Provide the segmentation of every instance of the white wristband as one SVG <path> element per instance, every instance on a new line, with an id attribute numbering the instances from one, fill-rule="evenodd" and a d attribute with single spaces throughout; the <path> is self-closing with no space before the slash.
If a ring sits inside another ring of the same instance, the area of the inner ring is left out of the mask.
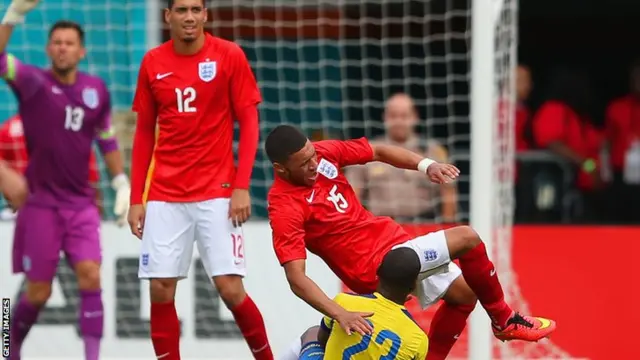
<path id="1" fill-rule="evenodd" d="M 434 163 L 436 163 L 437 162 L 428 158 L 424 158 L 418 163 L 417 170 L 423 173 L 427 173 L 427 170 L 430 165 Z"/>
<path id="2" fill-rule="evenodd" d="M 119 189 L 124 186 L 129 186 L 129 180 L 127 176 L 123 173 L 116 176 L 112 179 L 111 185 L 113 189 L 117 191 Z"/>
<path id="3" fill-rule="evenodd" d="M 2 20 L 2 24 L 9 25 L 13 25 L 20 24 L 24 22 L 25 15 L 18 12 L 14 9 L 12 5 L 10 5 L 5 14 L 3 19 Z"/>

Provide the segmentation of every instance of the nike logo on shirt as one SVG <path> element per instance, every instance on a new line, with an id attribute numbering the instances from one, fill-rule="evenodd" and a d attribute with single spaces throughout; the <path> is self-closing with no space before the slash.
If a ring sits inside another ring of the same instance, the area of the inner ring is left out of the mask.
<path id="1" fill-rule="evenodd" d="M 173 74 L 173 72 L 167 72 L 169 73 L 157 74 L 156 79 L 159 80 L 160 80 L 169 76 Z"/>
<path id="2" fill-rule="evenodd" d="M 306 199 L 308 203 L 312 203 L 314 197 L 315 191 L 316 190 L 313 190 L 310 196 L 308 197 L 310 198 L 306 198 Z"/>

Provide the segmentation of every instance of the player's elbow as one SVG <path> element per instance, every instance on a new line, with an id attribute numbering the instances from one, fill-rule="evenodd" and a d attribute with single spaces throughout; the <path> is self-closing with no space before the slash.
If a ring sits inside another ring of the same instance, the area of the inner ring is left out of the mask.
<path id="1" fill-rule="evenodd" d="M 142 110 L 137 111 L 136 126 L 136 135 L 141 134 L 147 135 L 150 134 L 155 137 L 156 123 L 156 118 L 157 116 L 155 112 L 156 111 Z"/>
<path id="2" fill-rule="evenodd" d="M 300 297 L 304 297 L 305 291 L 305 284 L 306 276 L 303 272 L 302 274 L 298 273 L 292 273 L 294 274 L 288 272 L 286 277 L 289 284 L 291 290 L 296 296 Z"/>
<path id="3" fill-rule="evenodd" d="M 384 162 L 388 159 L 388 155 L 392 150 L 392 146 L 387 144 L 379 143 L 373 143 L 375 144 L 370 144 L 371 147 L 373 152 L 373 161 L 377 161 Z"/>
<path id="4" fill-rule="evenodd" d="M 289 286 L 293 293 L 297 295 L 298 297 L 303 291 L 303 287 L 301 283 L 300 279 L 298 275 L 291 275 L 287 274 L 287 279 Z"/>

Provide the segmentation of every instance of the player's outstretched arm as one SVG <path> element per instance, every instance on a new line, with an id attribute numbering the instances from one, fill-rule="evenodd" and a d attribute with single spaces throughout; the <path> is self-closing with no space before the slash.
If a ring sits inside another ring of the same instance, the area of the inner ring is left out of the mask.
<path id="1" fill-rule="evenodd" d="M 372 329 L 370 324 L 365 319 L 365 317 L 371 316 L 371 313 L 361 313 L 349 312 L 327 296 L 321 288 L 311 279 L 306 274 L 306 260 L 293 260 L 283 265 L 288 282 L 294 294 L 318 311 L 327 316 L 337 321 L 347 334 L 355 331 L 363 335 L 371 333 Z"/>
<path id="2" fill-rule="evenodd" d="M 13 0 L 7 9 L 0 25 L 0 76 L 8 82 L 12 87 L 12 89 L 20 95 L 20 100 L 23 101 L 32 95 L 38 88 L 38 83 L 33 71 L 25 66 L 13 56 L 6 52 L 6 48 L 12 33 L 15 25 L 22 23 L 26 14 L 34 8 L 38 4 L 39 0 Z"/>
<path id="3" fill-rule="evenodd" d="M 0 27 L 0 53 L 4 53 L 12 33 L 15 25 L 23 23 L 26 14 L 38 5 L 39 0 L 13 0 L 7 9 L 2 20 Z"/>
<path id="4" fill-rule="evenodd" d="M 373 160 L 385 163 L 400 169 L 415 170 L 425 173 L 432 182 L 442 184 L 450 182 L 459 176 L 459 171 L 454 165 L 448 164 L 443 164 L 401 147 L 387 144 L 371 144 L 374 153 Z"/>

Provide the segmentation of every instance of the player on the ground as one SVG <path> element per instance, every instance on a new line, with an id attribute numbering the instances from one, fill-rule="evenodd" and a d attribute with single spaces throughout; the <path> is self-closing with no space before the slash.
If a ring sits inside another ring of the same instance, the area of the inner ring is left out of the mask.
<path id="1" fill-rule="evenodd" d="M 368 293 L 375 290 L 377 283 L 376 270 L 384 255 L 393 247 L 404 246 L 414 249 L 421 257 L 421 279 L 415 293 L 422 306 L 427 307 L 443 297 L 446 304 L 433 320 L 430 332 L 430 359 L 444 359 L 465 325 L 467 316 L 473 309 L 477 298 L 491 317 L 495 336 L 500 339 L 536 341 L 549 335 L 555 328 L 555 323 L 546 319 L 518 315 L 504 300 L 504 295 L 493 265 L 478 234 L 468 226 L 461 226 L 420 236 L 414 239 L 390 218 L 374 216 L 361 205 L 341 169 L 346 166 L 378 161 L 403 169 L 422 171 L 432 182 L 443 183 L 458 177 L 459 171 L 451 165 L 438 163 L 403 148 L 382 144 L 371 144 L 365 139 L 346 141 L 324 141 L 312 143 L 295 127 L 282 125 L 270 132 L 265 144 L 266 152 L 273 165 L 276 177 L 268 196 L 269 214 L 275 251 L 294 293 L 322 313 L 338 321 L 345 331 L 355 330 L 362 333 L 370 331 L 370 327 L 360 315 L 345 310 L 329 298 L 305 273 L 306 248 L 321 257 L 349 288 L 358 293 Z M 451 259 L 459 259 L 460 267 L 453 263 Z"/>
<path id="2" fill-rule="evenodd" d="M 51 69 L 42 69 L 22 63 L 14 56 L 4 52 L 15 24 L 23 23 L 24 15 L 38 4 L 36 0 L 13 0 L 0 24 L 0 75 L 6 80 L 18 99 L 29 161 L 25 175 L 30 193 L 17 215 L 13 249 L 13 268 L 15 273 L 24 273 L 26 277 L 26 291 L 14 310 L 11 342 L 13 359 L 18 359 L 22 344 L 29 330 L 36 321 L 40 310 L 51 294 L 51 284 L 57 269 L 60 251 L 64 252 L 77 277 L 80 294 L 79 329 L 85 344 L 85 359 L 97 360 L 103 329 L 103 307 L 101 298 L 100 273 L 101 254 L 99 234 L 101 217 L 95 204 L 95 190 L 89 183 L 89 162 L 93 141 L 97 140 L 113 179 L 112 184 L 117 193 L 116 213 L 122 217 L 128 206 L 129 182 L 123 171 L 123 161 L 111 126 L 109 93 L 104 82 L 99 78 L 79 71 L 77 65 L 85 54 L 83 30 L 77 23 L 61 20 L 51 27 L 46 51 L 51 61 Z"/>
<path id="3" fill-rule="evenodd" d="M 371 359 L 422 360 L 426 358 L 428 347 L 428 338 L 403 305 L 415 288 L 420 270 L 420 260 L 416 252 L 409 248 L 402 247 L 390 251 L 385 255 L 377 272 L 379 282 L 375 293 L 358 295 L 342 293 L 333 298 L 335 302 L 347 310 L 359 312 L 367 318 L 373 328 L 372 334 L 349 336 L 338 326 L 334 326 L 334 319 L 325 316 L 319 327 L 313 327 L 306 331 L 301 338 L 301 347 L 300 360 L 343 359 Z"/>
<path id="4" fill-rule="evenodd" d="M 170 26 L 171 40 L 147 52 L 141 64 L 133 109 L 138 115 L 133 149 L 131 206 L 128 218 L 132 233 L 142 239 L 139 278 L 150 279 L 151 305 L 151 338 L 157 356 L 167 360 L 179 359 L 180 327 L 174 304 L 174 298 L 178 280 L 187 276 L 192 257 L 193 243 L 197 243 L 202 262 L 227 307 L 231 310 L 236 322 L 256 359 L 273 359 L 262 316 L 257 306 L 245 291 L 242 280 L 246 272 L 241 225 L 250 217 L 249 184 L 258 144 L 259 132 L 257 105 L 261 102 L 261 95 L 244 52 L 237 44 L 204 33 L 203 27 L 208 18 L 204 0 L 169 0 L 164 19 Z M 238 167 L 234 166 L 233 141 L 234 118 L 238 121 L 240 129 Z M 143 201 L 146 177 L 149 172 L 150 179 L 146 194 L 146 210 Z M 156 125 L 159 131 L 156 140 Z"/>

